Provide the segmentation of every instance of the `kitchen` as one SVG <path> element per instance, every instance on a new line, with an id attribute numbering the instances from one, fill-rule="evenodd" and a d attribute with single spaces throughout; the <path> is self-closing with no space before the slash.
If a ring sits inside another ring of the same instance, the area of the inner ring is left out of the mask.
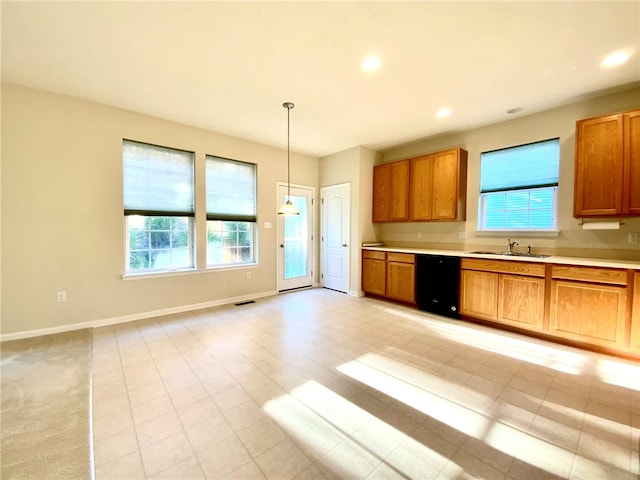
<path id="1" fill-rule="evenodd" d="M 388 247 L 367 247 L 363 252 L 363 288 L 371 294 L 420 305 L 420 286 L 409 281 L 414 276 L 428 278 L 419 268 L 421 254 L 463 256 L 460 283 L 452 280 L 449 292 L 438 290 L 432 301 L 438 303 L 437 297 L 459 297 L 460 304 L 450 301 L 454 318 L 465 317 L 580 345 L 634 356 L 638 354 L 637 306 L 632 320 L 633 277 L 638 268 L 637 220 L 632 212 L 578 212 L 574 218 L 573 173 L 575 164 L 576 125 L 567 124 L 565 132 L 548 114 L 540 117 L 542 128 L 537 128 L 533 118 L 529 118 L 528 128 L 518 128 L 511 144 L 525 143 L 556 137 L 560 139 L 560 170 L 558 186 L 558 230 L 475 230 L 478 220 L 479 152 L 472 152 L 472 160 L 467 163 L 467 151 L 459 149 L 457 164 L 461 173 L 456 177 L 458 209 L 454 203 L 449 210 L 454 221 L 446 224 L 458 229 L 448 234 L 450 244 L 431 233 L 440 223 L 409 222 L 409 213 L 414 202 L 410 189 L 396 189 L 408 199 L 405 219 L 384 219 L 379 224 L 383 241 Z M 469 134 L 446 139 L 440 145 L 468 145 L 477 140 L 481 153 L 509 146 L 485 141 L 494 129 L 508 139 L 508 123 L 481 129 L 476 138 Z M 573 235 L 577 238 L 617 238 L 617 247 L 608 242 L 597 249 L 571 247 Z M 636 131 L 626 127 L 635 134 L 623 143 L 621 127 L 618 154 L 622 174 L 622 144 L 629 151 L 637 144 Z M 440 147 L 420 145 L 423 150 L 403 150 L 398 155 L 412 155 L 412 168 L 419 157 L 414 157 L 416 151 L 421 155 Z M 562 283 L 563 279 L 591 282 L 579 295 L 570 299 L 562 295 L 575 295 L 578 284 Z M 613 191 L 606 180 L 604 189 L 617 192 L 617 200 L 622 206 L 623 190 L 627 196 L 636 189 L 620 186 Z M 533 281 L 520 292 L 511 290 L 504 282 L 509 280 L 522 282 L 526 279 Z M 394 267 L 399 273 L 404 265 L 406 279 L 401 288 L 394 278 Z M 526 312 L 512 312 L 518 306 L 526 305 L 532 294 L 536 304 Z M 457 263 L 451 272 L 442 274 L 441 278 L 457 278 L 461 268 Z M 598 196 L 597 185 L 592 181 L 584 195 Z M 638 182 L 638 169 L 626 174 L 627 182 Z M 598 273 L 620 275 L 618 280 L 595 278 Z M 613 158 L 606 158 L 605 167 L 613 177 Z M 603 271 L 586 269 L 580 275 L 579 266 L 603 267 Z M 594 111 L 592 116 L 619 113 L 610 111 Z M 627 121 L 637 121 L 637 112 L 626 115 Z M 379 187 L 373 198 L 379 200 L 385 189 Z M 377 252 L 387 252 L 386 267 Z M 620 286 L 617 290 L 599 288 L 607 284 Z M 567 110 L 556 113 L 558 118 L 570 114 Z M 489 298 L 474 298 L 483 291 Z M 598 307 L 609 302 L 608 312 Z M 460 201 L 466 204 L 466 213 L 459 205 Z M 425 238 L 431 237 L 433 243 L 423 243 Z M 521 262 L 495 261 L 504 258 Z M 559 265 L 568 265 L 566 273 Z M 411 176 L 410 187 L 417 181 Z M 468 167 L 469 179 L 464 179 Z M 392 161 L 389 166 L 402 164 Z M 531 268 L 537 271 L 525 274 Z"/>

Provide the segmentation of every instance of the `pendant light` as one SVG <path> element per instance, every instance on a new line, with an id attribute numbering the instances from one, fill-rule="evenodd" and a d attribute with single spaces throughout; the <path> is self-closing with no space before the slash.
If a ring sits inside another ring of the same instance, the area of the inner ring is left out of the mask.
<path id="1" fill-rule="evenodd" d="M 287 109 L 287 178 L 287 201 L 282 205 L 278 211 L 278 215 L 298 215 L 300 214 L 295 205 L 291 202 L 290 195 L 290 110 L 294 108 L 294 104 L 290 102 L 283 103 L 283 107 Z"/>

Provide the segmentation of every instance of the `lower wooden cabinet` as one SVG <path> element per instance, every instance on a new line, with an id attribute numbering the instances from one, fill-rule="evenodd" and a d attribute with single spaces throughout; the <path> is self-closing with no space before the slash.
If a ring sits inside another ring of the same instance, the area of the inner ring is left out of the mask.
<path id="1" fill-rule="evenodd" d="M 378 251 L 362 250 L 362 288 L 365 293 L 381 296 L 411 304 L 415 303 L 415 255 L 410 254 Z"/>
<path id="2" fill-rule="evenodd" d="M 409 303 L 415 303 L 415 255 L 411 254 L 395 253 L 389 252 L 387 255 L 387 263 L 386 268 L 387 272 L 386 285 L 386 297 Z"/>
<path id="3" fill-rule="evenodd" d="M 462 269 L 461 274 L 460 299 L 460 312 L 464 315 L 490 320 L 497 320 L 498 288 L 498 273 Z"/>
<path id="4" fill-rule="evenodd" d="M 498 313 L 498 321 L 516 327 L 537 330 L 542 330 L 544 325 L 544 312 L 545 278 L 500 274 Z"/>
<path id="5" fill-rule="evenodd" d="M 386 294 L 386 253 L 384 252 L 363 250 L 362 255 L 362 290 L 366 293 L 383 296 Z"/>
<path id="6" fill-rule="evenodd" d="M 615 349 L 626 349 L 627 303 L 627 271 L 623 270 L 583 267 L 559 266 L 553 265 L 552 270 L 549 322 L 549 333 L 564 338 Z"/>
<path id="7" fill-rule="evenodd" d="M 549 329 L 551 333 L 562 337 L 608 347 L 624 347 L 624 333 L 626 302 L 626 288 L 606 285 L 558 280 L 552 280 L 551 287 L 551 301 Z"/>
<path id="8" fill-rule="evenodd" d="M 544 325 L 545 269 L 544 265 L 526 262 L 462 259 L 460 310 L 462 314 L 521 328 L 536 330 L 542 330 Z"/>
<path id="9" fill-rule="evenodd" d="M 636 272 L 634 275 L 634 286 L 633 303 L 631 327 L 630 344 L 630 349 L 640 355 L 640 272 Z"/>

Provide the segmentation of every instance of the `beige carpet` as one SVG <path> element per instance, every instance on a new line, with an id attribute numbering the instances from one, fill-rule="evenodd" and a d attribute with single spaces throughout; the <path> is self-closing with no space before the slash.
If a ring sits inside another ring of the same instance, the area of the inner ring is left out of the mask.
<path id="1" fill-rule="evenodd" d="M 1 458 L 0 479 L 89 479 L 93 477 L 90 428 L 91 329 L 7 342 L 0 344 L 1 406 Z"/>

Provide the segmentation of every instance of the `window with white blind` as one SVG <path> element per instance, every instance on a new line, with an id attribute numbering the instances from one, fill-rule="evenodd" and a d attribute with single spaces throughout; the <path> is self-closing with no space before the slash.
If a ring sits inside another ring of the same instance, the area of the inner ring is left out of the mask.
<path id="1" fill-rule="evenodd" d="M 123 140 L 123 167 L 124 211 L 127 234 L 127 252 L 126 269 L 127 273 L 194 268 L 193 254 L 194 180 L 194 153 L 190 152 L 127 140 Z"/>
<path id="2" fill-rule="evenodd" d="M 478 231 L 553 231 L 557 229 L 557 194 L 559 171 L 559 139 L 555 138 L 538 142 L 481 153 L 480 192 L 478 226 Z"/>
<path id="3" fill-rule="evenodd" d="M 207 155 L 206 160 L 206 201 L 207 223 L 207 266 L 213 266 L 250 263 L 255 263 L 256 185 L 257 179 L 256 164 Z"/>

